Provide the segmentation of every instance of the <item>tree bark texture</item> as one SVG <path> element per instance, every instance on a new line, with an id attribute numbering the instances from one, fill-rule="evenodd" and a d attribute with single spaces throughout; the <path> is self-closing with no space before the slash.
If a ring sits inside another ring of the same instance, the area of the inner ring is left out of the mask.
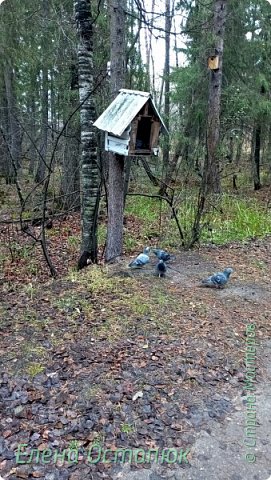
<path id="1" fill-rule="evenodd" d="M 79 167 L 80 149 L 80 137 L 81 133 L 80 126 L 77 116 L 73 116 L 69 121 L 66 130 L 63 164 L 61 182 L 60 194 L 62 198 L 61 205 L 65 210 L 70 209 L 78 210 L 80 207 L 80 177 L 79 173 L 80 171 Z M 73 112 L 77 108 L 78 100 L 78 69 L 76 63 L 71 70 L 71 87 L 68 98 L 69 107 L 69 112 Z"/>
<path id="2" fill-rule="evenodd" d="M 4 72 L 5 92 L 6 96 L 7 118 L 7 131 L 6 140 L 8 143 L 9 159 L 6 171 L 6 183 L 14 183 L 16 179 L 17 172 L 20 167 L 21 157 L 21 146 L 22 138 L 21 131 L 17 115 L 18 115 L 14 85 L 14 72 L 10 64 L 7 62 L 4 66 Z"/>
<path id="3" fill-rule="evenodd" d="M 220 179 L 220 167 L 218 153 L 220 130 L 220 113 L 221 99 L 222 77 L 222 68 L 225 26 L 227 0 L 215 0 L 214 5 L 214 26 L 213 30 L 215 38 L 215 54 L 219 56 L 219 62 L 218 69 L 210 71 L 208 110 L 207 137 L 207 150 L 204 168 L 204 183 L 207 191 L 214 193 L 220 193 L 221 188 Z"/>
<path id="4" fill-rule="evenodd" d="M 93 93 L 93 42 L 92 19 L 90 5 L 90 0 L 74 0 L 75 16 L 79 40 L 78 51 L 78 71 L 80 107 L 81 140 L 81 159 L 80 166 L 81 188 L 81 221 L 82 225 L 81 236 L 81 255 L 78 264 L 79 269 L 87 265 L 89 259 L 93 262 L 97 262 L 97 223 L 100 194 L 100 180 L 97 159 L 97 152 L 96 131 L 92 125 L 95 120 L 95 111 Z"/>
<path id="5" fill-rule="evenodd" d="M 28 115 L 29 119 L 28 123 L 29 127 L 29 134 L 31 138 L 30 140 L 29 149 L 29 159 L 30 159 L 28 172 L 32 177 L 34 174 L 34 172 L 37 158 L 37 154 L 35 142 L 36 132 L 36 111 L 35 98 L 33 94 L 30 99 L 30 103 L 28 106 Z"/>
<path id="6" fill-rule="evenodd" d="M 11 165 L 12 167 L 7 143 L 8 135 L 8 111 L 6 98 L 4 77 L 2 74 L 0 80 L 1 81 L 0 86 L 1 84 L 0 93 L 0 175 L 4 177 L 7 184 L 9 177 L 9 169 Z"/>
<path id="7" fill-rule="evenodd" d="M 169 129 L 170 102 L 170 43 L 171 17 L 171 11 L 170 0 L 165 0 L 165 53 L 164 76 L 164 123 L 168 131 Z M 169 149 L 170 147 L 169 138 L 167 134 L 164 135 L 163 154 L 163 177 L 165 181 L 159 192 L 160 195 L 163 196 L 166 190 L 166 185 L 168 181 L 169 158 Z"/>
<path id="8" fill-rule="evenodd" d="M 67 125 L 63 159 L 63 166 L 61 180 L 60 194 L 62 198 L 61 203 L 61 207 L 68 211 L 70 209 L 75 210 L 80 210 L 80 180 L 79 169 L 80 147 L 79 139 L 80 137 L 80 128 L 76 124 Z"/>
<path id="9" fill-rule="evenodd" d="M 170 82 L 169 78 L 170 68 L 170 37 L 171 23 L 170 4 L 170 0 L 166 0 L 165 11 L 166 16 L 165 21 L 165 55 L 164 78 L 164 86 L 165 90 L 164 97 L 164 123 L 168 131 L 169 129 L 169 116 L 170 102 L 169 98 Z M 169 159 L 169 138 L 167 134 L 164 137 L 163 155 L 164 173 L 166 179 L 167 174 Z"/>
<path id="10" fill-rule="evenodd" d="M 261 189 L 260 169 L 262 138 L 263 131 L 262 126 L 262 120 L 259 115 L 257 120 L 256 125 L 253 132 L 254 142 L 254 151 L 252 160 L 253 164 L 253 172 L 254 190 L 256 191 Z M 260 89 L 260 93 L 263 97 L 264 96 L 266 92 L 266 87 L 262 84 Z"/>
<path id="11" fill-rule="evenodd" d="M 36 173 L 35 177 L 35 181 L 39 183 L 44 181 L 46 174 L 46 162 L 48 142 L 48 114 L 49 110 L 48 99 L 48 88 L 49 84 L 48 77 L 47 52 L 47 34 L 46 36 L 47 28 L 46 29 L 47 24 L 49 15 L 49 4 L 48 0 L 43 0 L 42 5 L 42 13 L 43 17 L 42 22 L 44 29 L 42 39 L 42 68 L 41 72 L 42 78 L 41 113 L 41 137 L 40 152 L 40 156 Z"/>
<path id="12" fill-rule="evenodd" d="M 260 160 L 261 140 L 261 125 L 257 125 L 255 129 L 254 149 L 253 160 L 253 173 L 254 189 L 255 191 L 260 190 L 261 186 L 260 175 Z"/>
<path id="13" fill-rule="evenodd" d="M 108 171 L 109 175 L 108 194 L 108 219 L 107 236 L 106 261 L 111 261 L 122 255 L 123 245 L 123 223 L 124 201 L 124 157 L 120 155 L 109 154 L 109 160 Z M 109 4 L 110 14 L 110 40 L 111 82 L 111 95 L 113 101 L 121 88 L 125 87 L 125 12 L 126 0 L 110 0 Z"/>
<path id="14" fill-rule="evenodd" d="M 48 103 L 48 68 L 44 65 L 42 69 L 42 87 L 41 110 L 41 133 L 40 156 L 36 173 L 35 178 L 35 182 L 39 183 L 44 181 L 46 174 L 46 165 L 48 142 L 48 110 L 49 112 Z"/>

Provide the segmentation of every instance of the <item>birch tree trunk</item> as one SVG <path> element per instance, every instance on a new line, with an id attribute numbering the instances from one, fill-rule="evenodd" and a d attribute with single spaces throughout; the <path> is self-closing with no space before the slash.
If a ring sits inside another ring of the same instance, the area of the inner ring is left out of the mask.
<path id="1" fill-rule="evenodd" d="M 77 54 L 78 58 L 78 75 L 80 104 L 81 142 L 81 159 L 80 166 L 81 188 L 81 252 L 78 264 L 78 269 L 85 267 L 89 260 L 93 262 L 97 262 L 97 224 L 100 194 L 100 180 L 97 159 L 97 150 L 96 133 L 93 126 L 95 119 L 95 111 L 93 95 L 93 41 L 92 20 L 90 4 L 90 0 L 74 0 L 75 19 L 76 19 L 79 41 Z"/>
<path id="2" fill-rule="evenodd" d="M 111 261 L 122 255 L 123 245 L 123 222 L 124 200 L 124 156 L 116 154 L 109 154 L 109 173 L 108 196 L 108 219 L 107 236 L 106 261 Z M 110 18 L 110 52 L 111 88 L 111 95 L 113 101 L 119 90 L 125 86 L 125 12 L 126 0 L 109 0 Z"/>
<path id="3" fill-rule="evenodd" d="M 218 69 L 210 71 L 209 91 L 208 112 L 207 137 L 207 151 L 204 168 L 204 173 L 203 177 L 206 190 L 213 193 L 220 193 L 221 189 L 220 178 L 220 167 L 218 154 L 218 150 L 220 131 L 220 112 L 221 98 L 222 76 L 222 67 L 224 39 L 227 0 L 215 0 L 214 5 L 214 26 L 213 30 L 215 38 L 215 53 L 219 58 L 219 62 Z"/>

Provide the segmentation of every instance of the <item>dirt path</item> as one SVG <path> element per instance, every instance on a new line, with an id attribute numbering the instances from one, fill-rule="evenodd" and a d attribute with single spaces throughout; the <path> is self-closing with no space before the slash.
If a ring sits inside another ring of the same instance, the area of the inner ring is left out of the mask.
<path id="1" fill-rule="evenodd" d="M 233 398 L 232 403 L 233 410 L 222 423 L 209 418 L 208 425 L 197 434 L 197 438 L 191 449 L 191 458 L 188 465 L 181 466 L 174 471 L 170 470 L 162 472 L 157 464 L 153 463 L 151 469 L 132 473 L 127 463 L 123 471 L 115 475 L 114 479 L 137 480 L 162 480 L 162 478 L 169 478 L 173 480 L 270 480 L 271 476 L 270 448 L 271 442 L 271 391 L 270 387 L 271 375 L 271 342 L 266 342 L 258 351 L 260 362 L 265 362 L 267 375 L 264 382 L 257 383 L 256 400 L 257 431 L 255 440 L 256 444 L 254 448 L 247 448 L 244 443 L 246 436 L 244 426 L 246 422 L 246 414 L 245 397 L 240 395 Z M 255 456 L 255 463 L 249 463 L 246 459 L 246 455 L 253 452 Z"/>
<path id="2" fill-rule="evenodd" d="M 163 478 L 201 480 L 266 480 L 271 474 L 270 451 L 270 400 L 269 385 L 271 373 L 270 335 L 271 263 L 271 238 L 242 245 L 231 245 L 226 248 L 209 247 L 193 253 L 177 253 L 165 279 L 154 278 L 152 265 L 145 270 L 127 275 L 126 260 L 115 267 L 90 269 L 43 285 L 3 283 L 0 330 L 1 379 L 0 392 L 1 405 L 0 470 L 2 477 L 12 480 L 38 478 L 49 480 L 119 479 L 158 480 Z M 245 375 L 244 356 L 246 344 L 246 327 L 255 323 L 257 342 L 257 430 L 256 461 L 253 465 L 245 461 L 244 433 L 242 425 L 246 412 L 244 382 Z M 205 276 L 229 266 L 236 270 L 225 290 L 199 288 L 199 281 Z M 137 462 L 112 461 L 117 449 L 142 450 Z M 160 461 L 167 450 L 189 452 L 182 465 Z M 97 443 L 103 454 L 107 448 L 107 461 L 87 462 L 87 454 Z M 159 461 L 152 463 L 144 460 L 144 453 L 151 450 L 159 453 Z M 26 462 L 15 462 L 19 444 L 26 444 L 18 458 Z M 54 455 L 65 451 L 64 461 L 54 461 Z"/>
<path id="3" fill-rule="evenodd" d="M 245 427 L 247 418 L 246 399 L 246 391 L 240 388 L 231 399 L 231 405 L 226 418 L 222 421 L 209 416 L 207 423 L 197 432 L 196 439 L 190 450 L 190 459 L 188 464 L 184 464 L 174 471 L 162 469 L 157 463 L 153 463 L 151 468 L 142 472 L 132 472 L 127 463 L 125 469 L 114 476 L 114 479 L 139 480 L 161 480 L 166 477 L 175 480 L 270 480 L 271 474 L 270 446 L 271 440 L 271 342 L 267 340 L 260 345 L 257 352 L 257 366 L 262 372 L 261 381 L 258 381 L 255 393 L 257 399 L 255 408 L 256 416 L 257 432 L 253 440 L 246 440 L 246 434 Z M 232 301 L 233 306 L 239 304 L 245 311 L 252 305 L 257 305 L 259 314 L 271 301 L 271 291 L 268 276 L 264 275 L 264 284 L 258 283 L 259 279 L 257 275 L 254 282 L 230 282 L 226 289 L 215 291 L 214 297 Z M 174 268 L 179 268 L 179 274 L 175 271 L 169 271 L 169 276 L 173 282 L 180 283 L 189 288 L 193 288 L 196 279 L 200 279 L 214 271 L 217 265 L 199 254 L 191 253 L 175 258 Z M 262 268 L 265 263 L 270 266 L 270 259 L 259 255 L 258 260 L 253 262 Z M 251 464 L 246 458 L 247 454 L 255 455 L 255 460 Z M 247 447 L 246 442 L 250 444 L 255 441 L 255 447 Z M 254 321 L 257 325 L 257 316 Z"/>

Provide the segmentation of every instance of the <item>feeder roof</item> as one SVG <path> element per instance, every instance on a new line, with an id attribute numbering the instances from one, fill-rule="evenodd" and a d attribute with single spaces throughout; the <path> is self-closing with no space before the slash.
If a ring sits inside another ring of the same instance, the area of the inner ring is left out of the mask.
<path id="1" fill-rule="evenodd" d="M 145 104 L 150 100 L 153 109 L 161 122 L 163 128 L 167 133 L 167 130 L 161 117 L 153 101 L 150 93 L 136 90 L 121 89 L 118 95 L 114 100 L 94 123 L 94 126 L 115 136 L 121 136 L 126 129 Z"/>

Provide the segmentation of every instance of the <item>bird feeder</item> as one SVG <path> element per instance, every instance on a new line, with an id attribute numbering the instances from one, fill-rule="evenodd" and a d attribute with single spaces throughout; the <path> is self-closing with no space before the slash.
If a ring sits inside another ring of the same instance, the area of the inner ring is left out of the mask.
<path id="1" fill-rule="evenodd" d="M 218 70 L 219 68 L 219 55 L 213 55 L 208 57 L 208 68 L 211 70 Z"/>
<path id="2" fill-rule="evenodd" d="M 135 156 L 158 155 L 159 151 L 159 136 L 161 132 L 168 132 L 159 113 L 153 101 L 150 93 L 140 91 L 121 89 L 118 95 L 114 100 L 95 122 L 94 126 L 105 132 L 105 150 L 126 156 Z"/>

